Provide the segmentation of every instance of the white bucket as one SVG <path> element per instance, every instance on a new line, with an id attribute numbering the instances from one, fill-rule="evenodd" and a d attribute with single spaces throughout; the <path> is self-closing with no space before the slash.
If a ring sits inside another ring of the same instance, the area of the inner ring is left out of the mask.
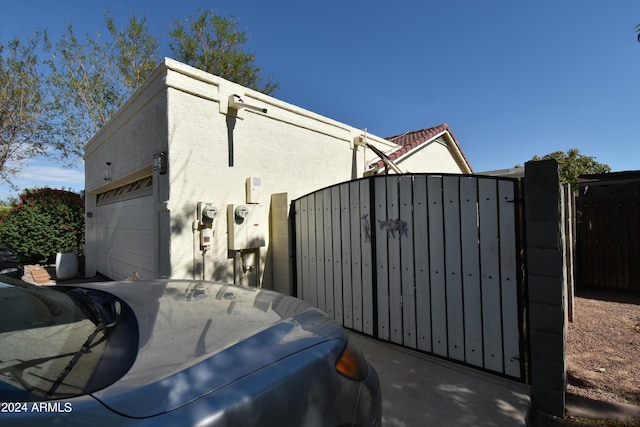
<path id="1" fill-rule="evenodd" d="M 57 253 L 56 258 L 56 278 L 59 280 L 65 280 L 70 279 L 75 277 L 78 271 L 78 260 L 76 252 L 65 252 L 63 253 Z"/>

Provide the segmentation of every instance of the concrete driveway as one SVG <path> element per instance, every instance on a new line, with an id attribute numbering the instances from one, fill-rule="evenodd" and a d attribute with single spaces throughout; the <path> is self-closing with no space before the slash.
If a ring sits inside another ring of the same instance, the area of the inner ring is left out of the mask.
<path id="1" fill-rule="evenodd" d="M 526 426 L 531 404 L 529 387 L 526 385 L 386 343 L 382 342 L 351 332 L 351 339 L 358 344 L 379 375 L 382 387 L 383 415 L 383 427 L 430 426 Z"/>
<path id="2" fill-rule="evenodd" d="M 484 427 L 497 426 L 526 426 L 531 404 L 529 386 L 492 375 L 397 346 L 379 341 L 356 333 L 350 333 L 351 339 L 358 344 L 378 373 L 382 387 L 383 415 L 383 427 L 464 426 Z M 25 268 L 28 272 L 23 279 L 33 283 L 52 285 L 56 283 L 49 270 L 42 268 Z M 81 278 L 63 282 L 68 283 L 107 280 L 100 276 L 92 279 Z"/>

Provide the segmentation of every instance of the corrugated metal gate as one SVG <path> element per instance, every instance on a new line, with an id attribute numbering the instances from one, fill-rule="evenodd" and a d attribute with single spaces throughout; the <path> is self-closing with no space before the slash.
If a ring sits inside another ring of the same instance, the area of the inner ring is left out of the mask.
<path id="1" fill-rule="evenodd" d="M 295 232 L 296 282 L 297 296 L 322 309 L 346 327 L 380 339 L 524 381 L 523 308 L 521 242 L 519 229 L 520 195 L 518 181 L 514 179 L 461 175 L 388 175 L 360 179 L 326 188 L 293 201 Z"/>

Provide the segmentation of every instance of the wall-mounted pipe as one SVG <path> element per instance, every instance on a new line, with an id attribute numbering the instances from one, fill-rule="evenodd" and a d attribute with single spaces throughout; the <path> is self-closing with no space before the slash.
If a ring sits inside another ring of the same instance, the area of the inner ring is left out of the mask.
<path id="1" fill-rule="evenodd" d="M 230 95 L 229 98 L 228 103 L 228 107 L 236 110 L 245 109 L 249 109 L 261 112 L 266 114 L 268 109 L 261 107 L 245 103 L 243 99 L 238 95 Z"/>

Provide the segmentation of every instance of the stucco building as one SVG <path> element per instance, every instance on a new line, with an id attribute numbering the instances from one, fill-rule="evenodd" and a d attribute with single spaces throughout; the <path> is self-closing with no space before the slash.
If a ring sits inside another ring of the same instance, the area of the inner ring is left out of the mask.
<path id="1" fill-rule="evenodd" d="M 170 59 L 165 59 L 108 123 L 85 145 L 86 239 L 86 271 L 88 276 L 99 272 L 113 279 L 184 278 L 220 280 L 267 287 L 289 293 L 291 282 L 291 262 L 288 214 L 291 200 L 321 188 L 374 173 L 420 172 L 471 173 L 471 169 L 448 125 L 442 125 L 385 139 L 241 86 Z M 394 163 L 385 163 L 380 156 L 385 153 Z"/>

